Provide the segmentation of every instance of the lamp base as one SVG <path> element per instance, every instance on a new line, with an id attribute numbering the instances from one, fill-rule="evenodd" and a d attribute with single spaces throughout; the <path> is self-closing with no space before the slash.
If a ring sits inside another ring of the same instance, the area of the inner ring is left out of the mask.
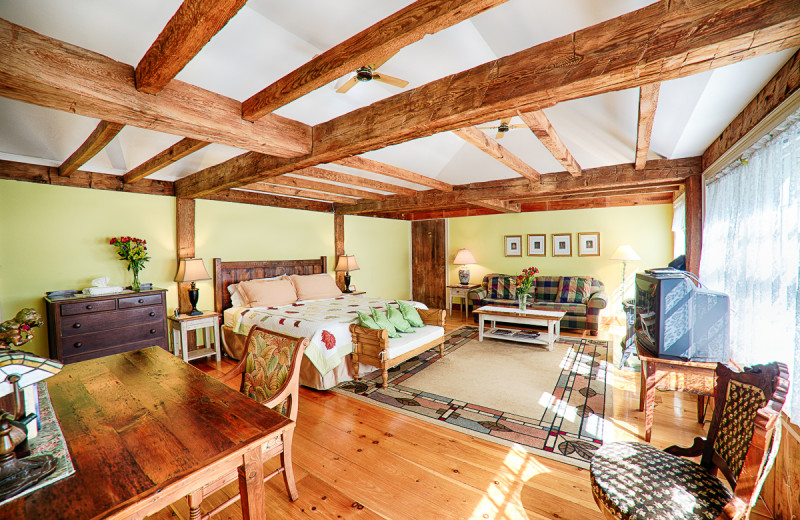
<path id="1" fill-rule="evenodd" d="M 470 272 L 466 267 L 461 267 L 458 272 L 459 276 L 459 280 L 461 285 L 467 285 L 469 284 Z"/>
<path id="2" fill-rule="evenodd" d="M 351 278 L 348 272 L 346 275 L 345 273 L 344 279 L 345 289 L 341 292 L 346 293 L 351 293 L 354 292 L 350 290 L 350 284 Z"/>
<path id="3" fill-rule="evenodd" d="M 199 290 L 195 288 L 193 289 L 189 289 L 188 292 L 189 300 L 192 306 L 191 311 L 186 315 L 193 316 L 198 316 L 203 314 L 203 312 L 199 311 L 196 307 L 199 300 Z"/>

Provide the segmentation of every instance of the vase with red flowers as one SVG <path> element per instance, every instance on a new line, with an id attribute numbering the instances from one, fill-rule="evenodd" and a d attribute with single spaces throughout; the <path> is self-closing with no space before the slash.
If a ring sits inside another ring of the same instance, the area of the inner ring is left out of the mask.
<path id="1" fill-rule="evenodd" d="M 522 274 L 518 275 L 516 285 L 517 285 L 516 290 L 520 310 L 525 310 L 527 306 L 527 299 L 529 295 L 529 292 L 535 281 L 535 275 L 540 271 L 535 267 L 530 267 L 522 270 Z"/>
<path id="2" fill-rule="evenodd" d="M 141 285 L 139 279 L 139 272 L 144 268 L 144 264 L 150 259 L 148 255 L 146 244 L 146 240 L 128 236 L 115 237 L 110 240 L 110 244 L 116 248 L 117 253 L 121 260 L 128 262 L 127 269 L 133 273 L 133 281 L 131 284 L 131 289 L 137 292 L 141 290 Z"/>

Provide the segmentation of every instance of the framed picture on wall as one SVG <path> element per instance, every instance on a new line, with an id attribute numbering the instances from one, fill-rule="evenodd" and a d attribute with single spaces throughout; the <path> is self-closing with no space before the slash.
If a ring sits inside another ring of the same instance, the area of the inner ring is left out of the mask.
<path id="1" fill-rule="evenodd" d="M 528 234 L 527 237 L 528 248 L 527 253 L 528 256 L 546 256 L 546 234 Z"/>
<path id="2" fill-rule="evenodd" d="M 572 256 L 572 234 L 552 234 L 552 256 Z"/>
<path id="3" fill-rule="evenodd" d="M 506 257 L 522 256 L 521 247 L 521 235 L 513 235 L 509 236 L 504 236 L 504 253 Z"/>
<path id="4" fill-rule="evenodd" d="M 593 233 L 578 233 L 578 256 L 600 256 L 599 237 L 598 231 Z"/>

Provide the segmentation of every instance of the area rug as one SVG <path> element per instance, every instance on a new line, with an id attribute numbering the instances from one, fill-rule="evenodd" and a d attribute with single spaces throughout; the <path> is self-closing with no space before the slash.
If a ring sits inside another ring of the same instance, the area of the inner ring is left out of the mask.
<path id="1" fill-rule="evenodd" d="M 557 339 L 553 351 L 523 343 L 489 339 L 479 343 L 477 327 L 463 326 L 446 335 L 444 359 L 439 355 L 438 348 L 429 350 L 390 370 L 388 389 L 381 388 L 380 370 L 367 374 L 360 380 L 340 384 L 333 391 L 504 445 L 518 445 L 535 454 L 586 468 L 595 450 L 601 446 L 613 429 L 605 423 L 605 412 L 610 410 L 611 387 L 606 383 L 611 371 L 607 341 L 562 336 Z"/>

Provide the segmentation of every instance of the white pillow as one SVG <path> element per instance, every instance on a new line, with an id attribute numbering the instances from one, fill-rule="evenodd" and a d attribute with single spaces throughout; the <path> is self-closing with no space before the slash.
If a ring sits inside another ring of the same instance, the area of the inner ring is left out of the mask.
<path id="1" fill-rule="evenodd" d="M 231 299 L 231 303 L 233 307 L 244 307 L 248 305 L 246 299 L 242 295 L 239 288 L 239 283 L 228 285 L 227 289 L 230 295 Z M 280 276 L 271 277 L 267 278 L 257 279 L 255 280 L 274 280 L 281 279 L 287 275 L 278 275 Z"/>

